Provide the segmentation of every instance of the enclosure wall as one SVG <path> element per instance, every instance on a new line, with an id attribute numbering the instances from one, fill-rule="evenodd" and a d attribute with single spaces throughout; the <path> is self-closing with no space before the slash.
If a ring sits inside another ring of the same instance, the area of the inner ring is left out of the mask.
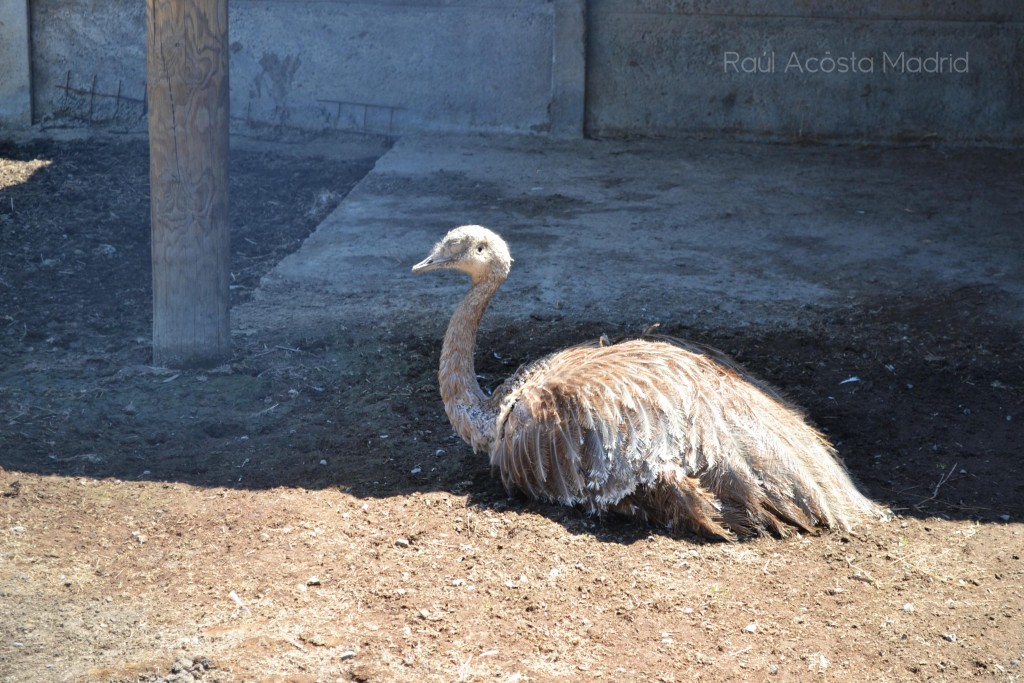
<path id="1" fill-rule="evenodd" d="M 942 139 L 1020 144 L 1024 139 L 1024 3 L 983 0 L 975 2 L 900 0 L 885 3 L 730 0 L 590 0 L 588 26 L 587 131 L 594 135 L 691 133 L 798 139 L 843 139 L 853 141 Z"/>
<path id="2" fill-rule="evenodd" d="M 0 4 L 0 129 L 24 127 L 31 123 L 30 63 L 29 58 L 29 32 L 27 0 L 3 0 Z"/>
<path id="3" fill-rule="evenodd" d="M 360 2 L 333 0 L 232 0 L 230 20 L 232 128 L 339 130 L 395 135 L 423 130 L 610 136 L 675 134 L 867 141 L 937 139 L 1019 145 L 1024 139 L 1024 4 L 992 0 L 964 3 L 953 0 L 897 0 L 878 10 L 853 1 L 653 0 L 383 0 Z M 142 4 L 127 0 L 33 0 L 31 7 L 34 122 L 45 125 L 88 125 L 145 130 L 145 13 Z"/>

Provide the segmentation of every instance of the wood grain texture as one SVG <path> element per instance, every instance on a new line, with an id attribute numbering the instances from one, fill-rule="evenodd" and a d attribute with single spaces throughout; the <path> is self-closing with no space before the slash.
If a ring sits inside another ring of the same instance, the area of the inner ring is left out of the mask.
<path id="1" fill-rule="evenodd" d="M 155 364 L 176 367 L 210 365 L 225 360 L 230 354 L 229 289 L 230 248 L 228 181 L 228 144 L 229 104 L 227 0 L 147 0 L 148 38 L 148 70 L 147 87 L 149 126 L 153 284 L 153 347 Z"/>

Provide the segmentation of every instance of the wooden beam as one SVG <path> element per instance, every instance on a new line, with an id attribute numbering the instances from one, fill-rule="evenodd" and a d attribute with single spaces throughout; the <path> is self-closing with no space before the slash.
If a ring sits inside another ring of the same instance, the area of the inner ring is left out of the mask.
<path id="1" fill-rule="evenodd" d="M 228 137 L 229 117 L 227 0 L 147 0 L 148 38 L 147 94 L 149 125 L 153 292 L 153 363 L 170 367 L 193 367 L 214 365 L 230 358 L 229 285 L 230 251 L 228 183 Z"/>

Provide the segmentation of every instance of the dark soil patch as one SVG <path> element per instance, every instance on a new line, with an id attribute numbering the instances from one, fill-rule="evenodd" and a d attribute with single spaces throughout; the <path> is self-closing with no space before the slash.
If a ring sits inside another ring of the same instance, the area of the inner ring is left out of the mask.
<path id="1" fill-rule="evenodd" d="M 789 394 L 832 439 L 867 492 L 903 515 L 853 534 L 708 545 L 616 519 L 588 519 L 571 510 L 508 499 L 486 464 L 452 435 L 437 395 L 435 374 L 443 322 L 417 319 L 395 329 L 361 320 L 305 338 L 280 339 L 258 329 L 238 332 L 232 361 L 210 372 L 175 372 L 149 367 L 150 288 L 146 147 L 139 142 L 82 141 L 0 146 L 0 638 L 0 681 L 73 680 L 258 680 L 266 681 L 373 680 L 1022 680 L 1024 649 L 1020 421 L 1024 419 L 1024 349 L 1019 332 L 994 317 L 990 291 L 961 287 L 849 303 L 847 310 L 822 310 L 808 328 L 691 329 L 667 325 L 664 331 L 716 345 Z M 241 150 L 232 156 L 233 300 L 245 303 L 269 267 L 293 250 L 372 165 L 373 159 L 310 158 Z M 510 326 L 485 319 L 478 360 L 483 384 L 494 385 L 522 363 L 572 342 L 623 331 L 605 321 L 573 322 L 555 317 Z"/>

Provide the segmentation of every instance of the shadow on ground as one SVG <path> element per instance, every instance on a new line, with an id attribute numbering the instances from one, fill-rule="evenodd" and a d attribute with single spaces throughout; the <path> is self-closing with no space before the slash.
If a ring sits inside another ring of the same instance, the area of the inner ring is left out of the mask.
<path id="1" fill-rule="evenodd" d="M 236 329 L 234 359 L 209 372 L 175 372 L 149 367 L 149 283 L 145 145 L 93 141 L 1 147 L 8 180 L 0 188 L 0 284 L 3 288 L 0 393 L 0 484 L 8 496 L 29 494 L 26 474 L 182 483 L 195 486 L 263 489 L 276 487 L 339 488 L 368 499 L 437 490 L 467 495 L 472 505 L 538 511 L 574 531 L 625 543 L 644 537 L 651 530 L 613 520 L 592 520 L 570 511 L 507 497 L 483 458 L 452 436 L 436 390 L 436 364 L 445 322 L 412 312 L 397 320 L 345 320 L 311 335 L 284 329 Z M 1019 333 L 990 314 L 1005 303 L 993 289 L 953 285 L 942 291 L 897 292 L 806 312 L 803 328 L 761 325 L 734 328 L 682 326 L 664 320 L 664 331 L 718 346 L 789 395 L 836 444 L 852 472 L 871 496 L 905 515 L 998 521 L 1024 516 L 1018 421 L 1024 419 L 1024 350 Z M 300 242 L 373 164 L 370 156 L 332 162 L 246 151 L 234 155 L 232 183 L 235 303 L 249 300 L 263 273 Z M 478 358 L 482 383 L 493 386 L 523 363 L 569 344 L 606 333 L 631 332 L 604 320 L 575 321 L 567 311 L 547 316 L 485 319 Z M 13 173 L 36 158 L 47 161 L 18 179 Z"/>

